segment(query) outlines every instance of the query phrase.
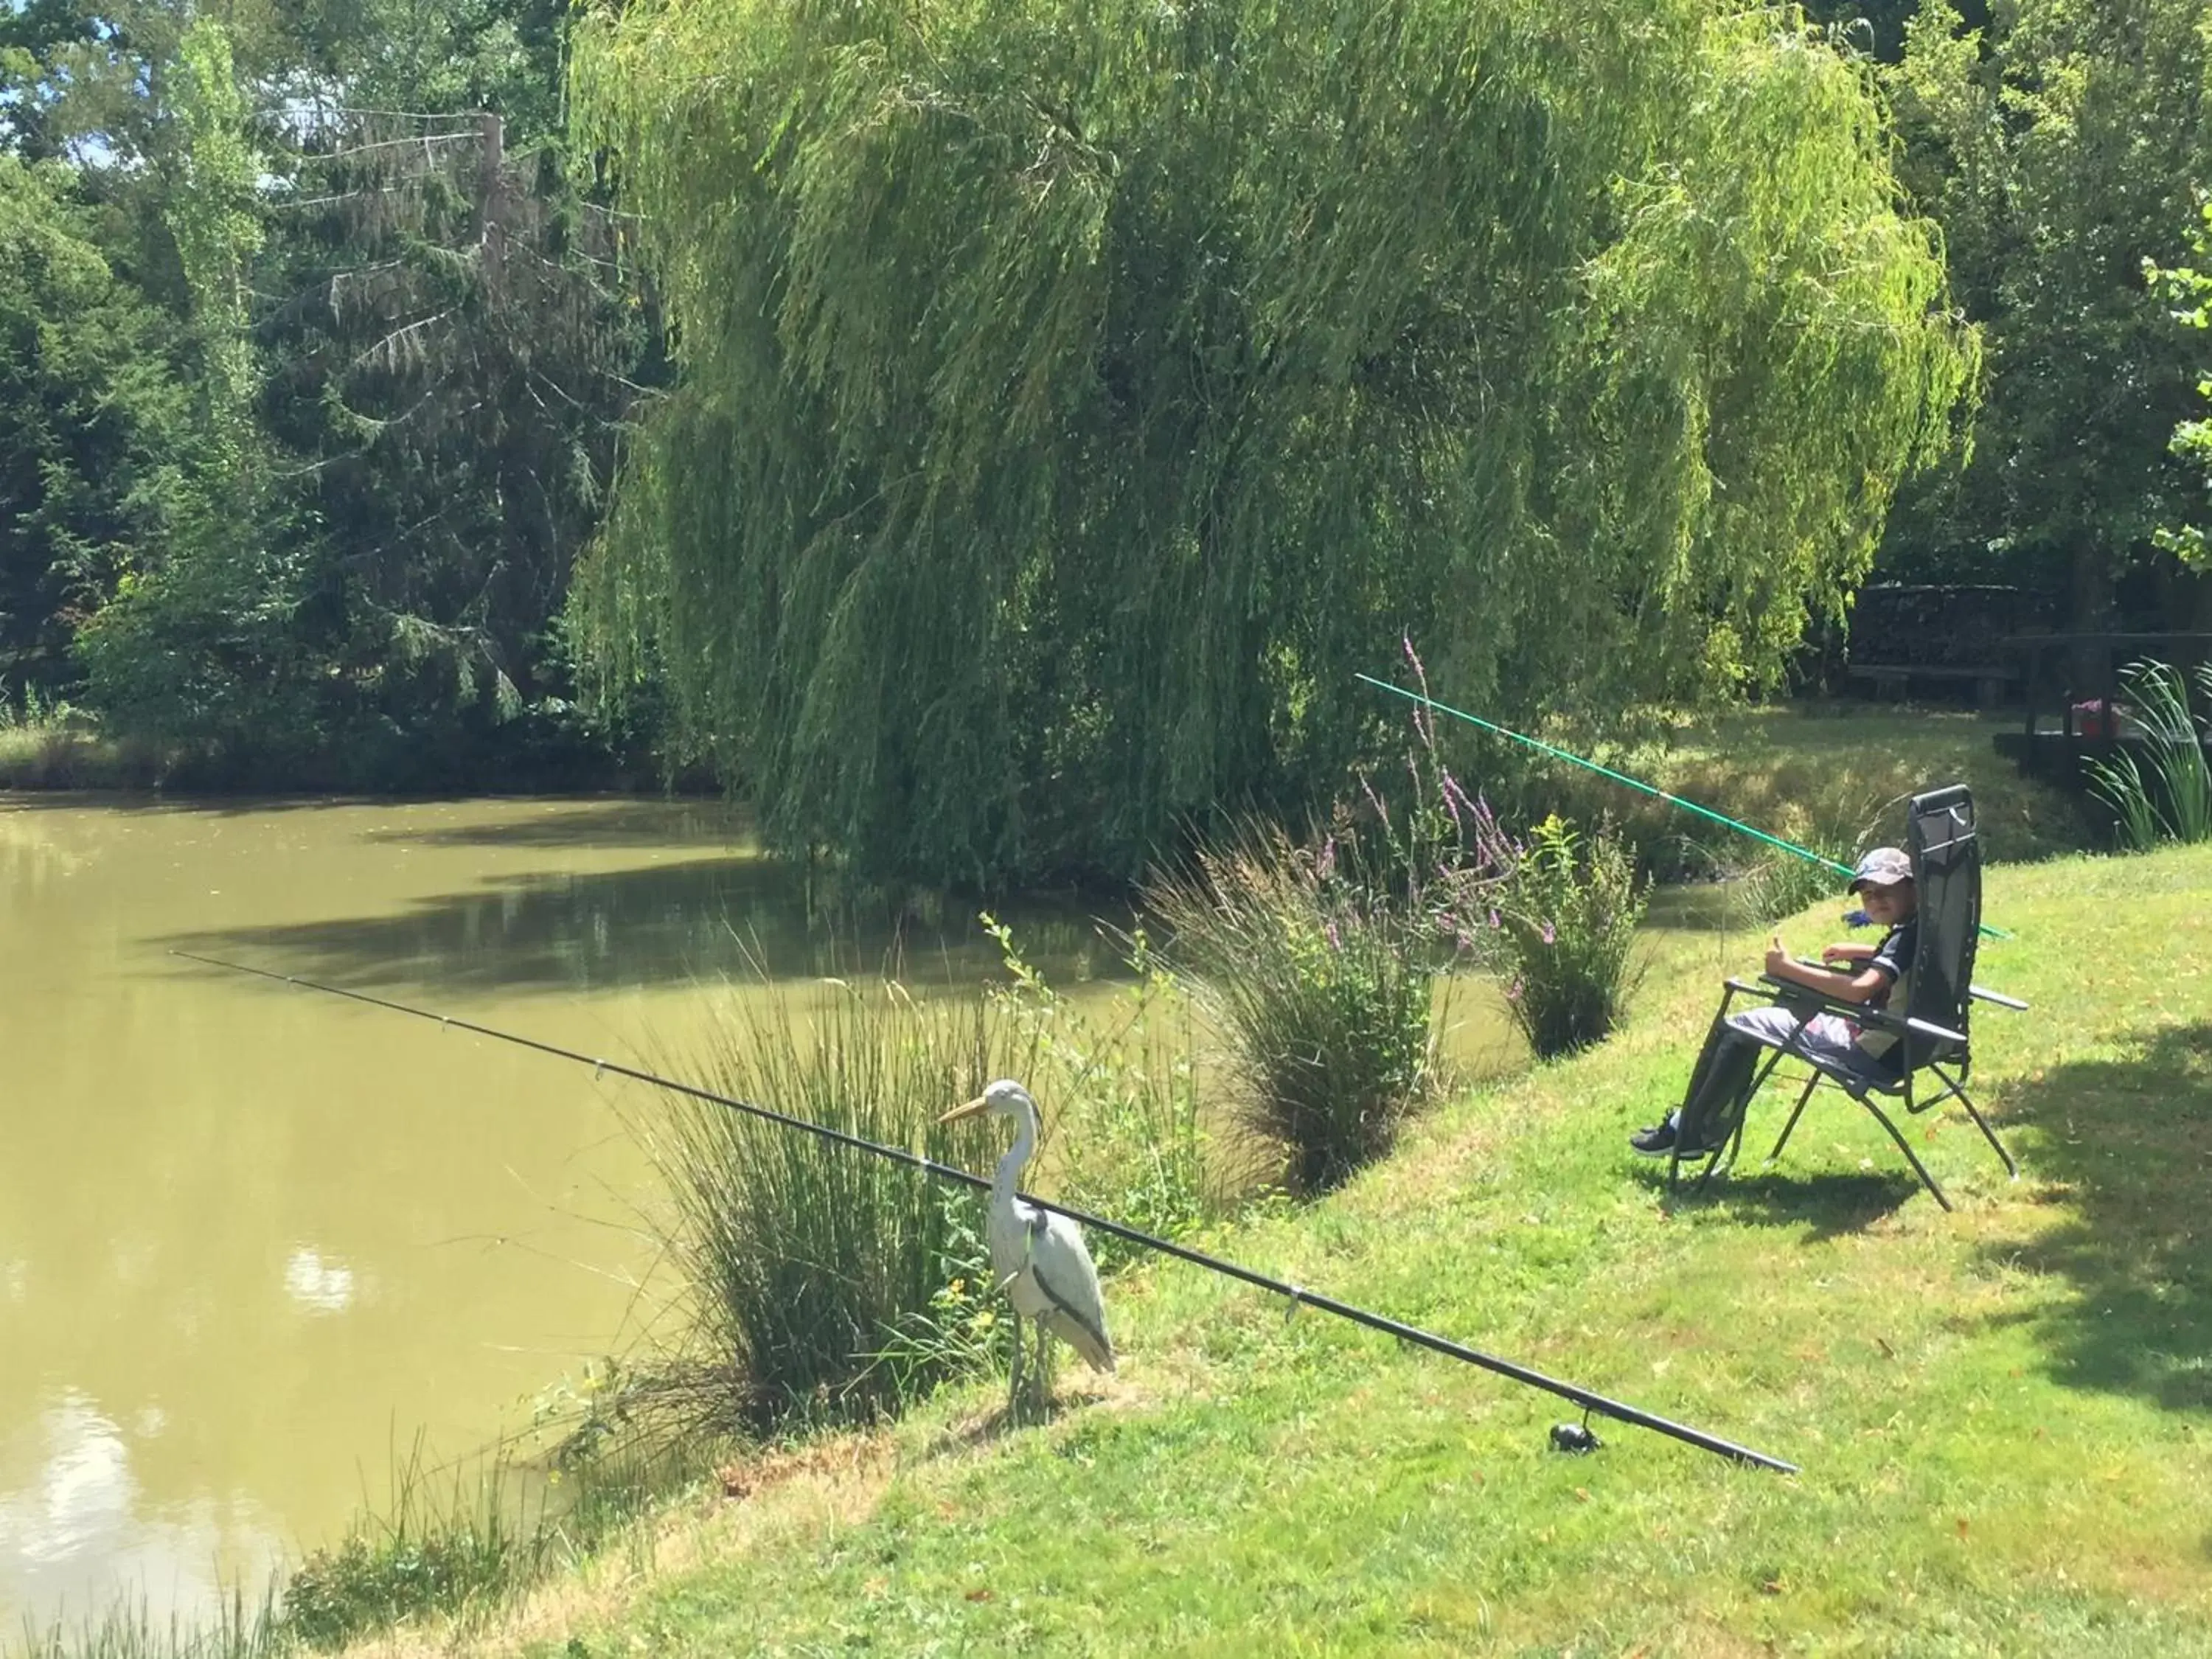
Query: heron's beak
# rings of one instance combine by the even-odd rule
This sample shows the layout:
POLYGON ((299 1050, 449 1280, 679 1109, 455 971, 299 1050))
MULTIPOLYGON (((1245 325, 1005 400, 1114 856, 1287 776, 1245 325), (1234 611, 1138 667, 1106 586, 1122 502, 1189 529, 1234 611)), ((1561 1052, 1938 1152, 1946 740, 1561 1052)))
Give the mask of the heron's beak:
POLYGON ((951 1123, 981 1113, 986 1109, 987 1103, 984 1097, 979 1097, 964 1103, 942 1115, 937 1121, 940 1124, 951 1123))

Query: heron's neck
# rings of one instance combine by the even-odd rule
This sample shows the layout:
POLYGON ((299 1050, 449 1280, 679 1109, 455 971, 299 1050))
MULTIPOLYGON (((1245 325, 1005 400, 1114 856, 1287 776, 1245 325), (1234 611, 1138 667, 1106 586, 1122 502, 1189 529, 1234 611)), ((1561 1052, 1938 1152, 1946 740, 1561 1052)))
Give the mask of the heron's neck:
POLYGON ((1038 1117, 1034 1107, 1029 1107, 1020 1114, 1017 1135, 1013 1144, 997 1165, 994 1184, 994 1198, 1000 1201, 1010 1200, 1016 1191, 1020 1172, 1033 1154, 1039 1129, 1038 1117))

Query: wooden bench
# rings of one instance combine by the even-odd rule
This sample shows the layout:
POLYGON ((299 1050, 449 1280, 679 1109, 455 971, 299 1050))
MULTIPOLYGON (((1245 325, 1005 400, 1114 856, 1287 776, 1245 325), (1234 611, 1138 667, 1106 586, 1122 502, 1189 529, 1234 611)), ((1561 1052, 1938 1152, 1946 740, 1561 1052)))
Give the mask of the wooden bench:
POLYGON ((2002 665, 1960 666, 1869 663, 1848 665, 1846 673, 1850 679, 1869 681, 1875 698, 1904 699, 1913 679, 1974 683, 1978 706, 1985 709, 1998 707, 2006 701, 2007 692, 2022 678, 2017 669, 2002 665))

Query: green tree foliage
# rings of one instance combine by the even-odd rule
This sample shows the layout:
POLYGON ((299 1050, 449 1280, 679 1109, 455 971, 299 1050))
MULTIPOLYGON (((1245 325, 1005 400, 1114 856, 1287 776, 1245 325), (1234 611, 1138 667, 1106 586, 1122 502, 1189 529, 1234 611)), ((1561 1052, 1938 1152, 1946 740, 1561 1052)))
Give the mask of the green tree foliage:
POLYGON ((1989 376, 1971 464, 1963 475, 1900 507, 1893 567, 1940 571, 1951 549, 1977 550, 1960 574, 2006 573, 2066 591, 2075 616, 2090 621, 2109 607, 2113 575, 2149 552, 2154 530, 2178 515, 2188 471, 2166 453, 2168 436, 2190 411, 2193 377, 2173 350, 2172 325, 2142 276, 2145 259, 2172 260, 2208 160, 2206 7, 2203 0, 2027 0, 1993 8, 1981 27, 1949 0, 1924 0, 1911 26, 1904 64, 1887 78, 1905 145, 1906 182, 1943 228, 1954 283, 1966 310, 1988 332, 1989 376))
POLYGON ((556 0, 338 0, 295 6, 252 0, 196 9, 179 0, 44 0, 0 19, 0 145, 23 155, 77 157, 76 184, 126 280, 175 316, 197 414, 183 490, 161 538, 48 628, 64 635, 107 602, 81 641, 97 700, 118 722, 262 781, 417 786, 492 779, 590 760, 589 737, 568 714, 565 650, 554 632, 576 550, 597 526, 619 422, 658 349, 650 313, 615 287, 605 216, 571 187, 557 143, 564 7, 556 0))
POLYGON ((635 440, 611 531, 588 568, 588 613, 615 681, 657 659, 700 747, 756 793, 775 842, 933 877, 996 878, 1076 866, 1129 871, 1188 817, 1224 803, 1287 810, 1322 800, 1382 720, 1350 676, 1393 662, 1401 628, 1437 644, 1430 665, 1461 696, 1508 713, 1771 684, 1804 624, 1863 574, 1899 480, 1947 447, 1974 369, 1975 342, 1953 319, 1931 232, 1899 212, 1880 107, 1863 72, 1785 10, 1677 0, 1200 0, 1181 5, 634 0, 579 22, 571 88, 581 141, 611 158, 672 324, 683 377, 635 440))
POLYGON ((0 153, 0 689, 1 696, 33 686, 48 698, 76 692, 77 671, 70 655, 75 630, 112 592, 121 574, 143 563, 163 538, 177 507, 191 407, 179 373, 179 333, 170 319, 118 277, 94 240, 94 216, 78 199, 74 172, 52 161, 34 167, 0 153))
POLYGON ((646 315, 611 286, 606 216, 569 190, 557 151, 544 139, 510 151, 502 118, 486 113, 385 115, 339 109, 319 124, 276 205, 282 252, 271 275, 289 297, 264 320, 262 333, 283 366, 264 406, 271 429, 312 471, 326 562, 319 618, 362 712, 373 712, 386 764, 422 765, 425 733, 439 732, 456 765, 482 769, 492 748, 514 749, 523 732, 490 729, 532 703, 557 702, 568 684, 548 626, 561 609, 576 551, 598 527, 620 421, 658 345, 646 315))
MULTIPOLYGON (((2191 265, 2166 269, 2146 260, 2146 276, 2154 289, 2172 305, 2174 321, 2183 327, 2201 332, 2212 325, 2212 270, 2191 265)), ((2159 545, 2195 568, 2212 568, 2212 550, 2202 523, 2160 525, 2154 536, 2159 545)), ((2180 422, 2174 430, 2170 447, 2174 453, 2206 469, 2205 485, 2212 489, 2212 419, 2197 418, 2180 422)), ((2192 258, 2212 266, 2212 201, 2200 206, 2198 218, 2189 237, 2192 258)), ((2198 368, 2197 389, 2201 397, 2212 398, 2212 368, 2198 368)), ((2200 512, 2206 503, 2201 494, 2197 500, 2200 512)))
POLYGON ((256 203, 263 162, 249 130, 251 106, 235 76, 228 33, 204 17, 185 31, 170 86, 177 137, 164 152, 164 217, 185 282, 197 392, 193 454, 167 548, 143 568, 123 574, 113 599, 84 627, 80 640, 94 698, 134 729, 173 740, 233 746, 270 728, 296 740, 307 720, 299 643, 290 626, 300 593, 300 558, 276 532, 280 509, 272 488, 272 459, 252 415, 261 372, 248 332, 247 266, 264 240, 256 203))

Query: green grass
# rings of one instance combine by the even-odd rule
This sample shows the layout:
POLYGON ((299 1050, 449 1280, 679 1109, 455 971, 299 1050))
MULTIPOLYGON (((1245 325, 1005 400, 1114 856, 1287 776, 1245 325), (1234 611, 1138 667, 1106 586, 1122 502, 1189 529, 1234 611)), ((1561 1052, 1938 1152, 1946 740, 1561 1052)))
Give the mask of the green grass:
MULTIPOLYGON (((2182 1654, 2212 1652, 2212 848, 1993 870, 1990 907, 2019 937, 1985 947, 1978 977, 2033 1000, 2034 1013, 1980 1015, 1976 1085, 2027 1171, 2016 1186, 1957 1114, 1913 1128, 1960 1208, 1947 1217, 1918 1189, 1869 1118, 1837 1096, 1815 1102, 1783 1166, 1673 1204, 1622 1139, 1680 1092, 1721 969, 1744 965, 1710 933, 1665 937, 1628 1028, 1601 1048, 1462 1099, 1412 1126, 1398 1152, 1323 1203, 1235 1230, 1220 1246, 1234 1258, 1461 1338, 1803 1464, 1796 1479, 1741 1469, 1638 1430, 1599 1423, 1607 1449, 1576 1460, 1545 1449, 1546 1426, 1571 1413, 1559 1401, 1176 1265, 1122 1277, 1110 1289, 1124 1371, 1103 1398, 1024 1434, 987 1433, 988 1389, 944 1397, 877 1442, 884 1472, 827 1495, 818 1481, 763 1486, 702 1534, 705 1559, 520 1638, 531 1655, 936 1652, 2182 1654)), ((1829 935, 1832 902, 1784 933, 1807 948, 1829 935)), ((1776 1133, 1785 1101, 1754 1105, 1752 1134, 1776 1133)))

